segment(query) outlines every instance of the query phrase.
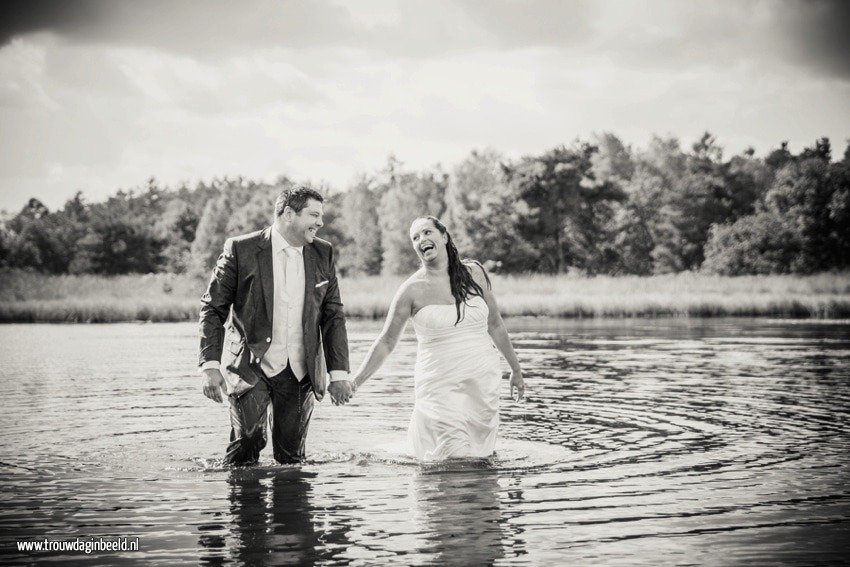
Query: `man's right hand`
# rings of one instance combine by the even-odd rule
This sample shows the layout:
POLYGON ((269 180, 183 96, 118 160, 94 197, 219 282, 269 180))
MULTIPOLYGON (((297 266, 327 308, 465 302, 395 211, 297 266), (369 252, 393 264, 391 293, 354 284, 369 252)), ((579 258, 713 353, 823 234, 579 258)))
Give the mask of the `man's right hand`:
POLYGON ((224 378, 220 370, 216 368, 211 368, 203 371, 202 387, 204 395, 210 399, 218 403, 222 403, 222 391, 226 396, 226 388, 224 378))
POLYGON ((350 401, 354 394, 355 389, 353 383, 349 380, 340 380, 329 383, 328 390, 331 396, 332 401, 334 405, 344 405, 350 401))

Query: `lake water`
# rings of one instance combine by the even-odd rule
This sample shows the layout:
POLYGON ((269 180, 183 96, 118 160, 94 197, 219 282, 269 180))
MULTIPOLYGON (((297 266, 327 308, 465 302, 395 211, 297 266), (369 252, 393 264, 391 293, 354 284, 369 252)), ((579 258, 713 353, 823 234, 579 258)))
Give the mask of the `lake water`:
MULTIPOLYGON (((529 400, 520 406, 503 397, 501 438, 495 460, 423 467, 400 454, 412 405, 412 371, 416 345, 410 329, 386 364, 347 407, 317 404, 308 439, 309 463, 295 467, 277 466, 266 448, 259 467, 228 471, 220 465, 229 430, 227 409, 202 397, 196 366, 196 329, 194 324, 0 325, 0 420, 0 550, 4 564, 48 560, 63 562, 175 564, 506 564, 791 564, 840 563, 850 555, 850 324, 840 322, 739 320, 507 321, 526 375, 529 400), (138 536, 141 552, 19 553, 15 541, 138 536)), ((353 364, 360 363, 379 326, 374 323, 349 323, 353 364)))

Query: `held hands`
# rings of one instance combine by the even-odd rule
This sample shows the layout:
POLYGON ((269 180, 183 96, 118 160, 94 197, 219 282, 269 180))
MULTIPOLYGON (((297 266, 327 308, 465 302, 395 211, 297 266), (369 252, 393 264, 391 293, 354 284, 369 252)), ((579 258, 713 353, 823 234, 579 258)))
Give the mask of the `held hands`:
POLYGON ((523 402, 525 398, 525 386, 523 376, 521 370, 512 370, 510 374, 510 386, 511 398, 518 403, 523 402), (514 392, 516 389, 516 395, 514 392))
POLYGON ((226 396, 226 389, 224 377, 219 369, 215 368, 211 368, 203 371, 204 376, 202 380, 202 387, 204 395, 210 399, 218 403, 222 403, 222 391, 226 396))
POLYGON ((340 380, 329 383, 328 388, 333 405, 343 405, 352 399, 355 391, 354 383, 349 380, 340 380))

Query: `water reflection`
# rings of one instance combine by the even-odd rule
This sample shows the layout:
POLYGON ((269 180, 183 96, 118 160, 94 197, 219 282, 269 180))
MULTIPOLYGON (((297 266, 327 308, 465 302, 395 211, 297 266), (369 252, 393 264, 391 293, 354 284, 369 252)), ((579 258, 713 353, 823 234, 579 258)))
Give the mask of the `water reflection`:
MULTIPOLYGON (((232 538, 230 554, 239 564, 258 565, 282 565, 287 564, 310 565, 329 562, 342 563, 337 555, 346 551, 350 544, 346 534, 351 530, 343 510, 321 505, 313 496, 313 483, 317 481, 318 473, 303 470, 299 467, 286 468, 250 467, 230 470, 227 480, 231 519, 229 534, 232 538), (322 521, 328 515, 332 517, 332 521, 322 521)), ((222 542, 219 538, 201 534, 199 544, 209 552, 201 557, 204 564, 222 564, 224 558, 221 553, 222 542)))
POLYGON ((505 557, 503 520, 500 502, 499 472, 493 465, 485 465, 469 469, 451 470, 443 468, 423 468, 414 477, 416 516, 423 527, 424 543, 421 549, 436 564, 479 565, 490 565, 505 557))
MULTIPOLYGON (((198 390, 195 325, 0 326, 0 379, 6 387, 0 401, 0 542, 5 564, 31 564, 41 557, 13 550, 21 538, 133 535, 143 538, 141 554, 93 554, 86 562, 184 563, 225 564, 613 564, 748 563, 822 564, 846 558, 850 512, 850 325, 752 320, 558 322, 549 328, 536 321, 508 322, 527 376, 531 399, 522 406, 503 403, 497 467, 420 468, 375 448, 404 438, 410 414, 415 340, 406 336, 359 403, 340 407, 318 403, 308 443, 312 461, 300 467, 276 467, 268 453, 258 468, 227 470, 218 467, 229 425, 226 407, 206 402, 198 390), (51 392, 50 403, 32 392, 51 392)), ((353 361, 362 360, 377 330, 357 322, 350 334, 353 361)), ((78 562, 81 556, 67 553, 48 558, 78 562)))

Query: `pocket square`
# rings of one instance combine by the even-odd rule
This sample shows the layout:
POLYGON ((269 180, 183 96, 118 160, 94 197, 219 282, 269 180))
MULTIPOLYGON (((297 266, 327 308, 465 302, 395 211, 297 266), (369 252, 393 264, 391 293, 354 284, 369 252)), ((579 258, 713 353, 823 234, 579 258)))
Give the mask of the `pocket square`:
POLYGON ((329 283, 329 280, 325 280, 315 285, 315 288, 320 288, 329 283))

